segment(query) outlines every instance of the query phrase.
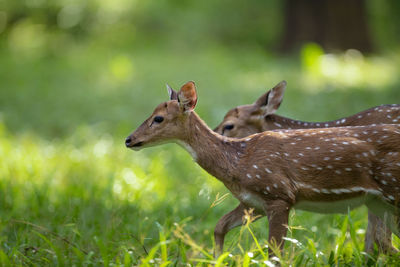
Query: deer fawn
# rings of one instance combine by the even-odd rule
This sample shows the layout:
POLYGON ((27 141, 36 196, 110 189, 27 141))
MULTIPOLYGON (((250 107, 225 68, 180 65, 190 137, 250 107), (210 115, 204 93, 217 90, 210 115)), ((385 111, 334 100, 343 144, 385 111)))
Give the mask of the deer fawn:
POLYGON ((218 253, 222 251, 225 232, 238 225, 244 209, 252 207, 257 214, 266 214, 269 221, 269 241, 278 245, 281 250, 287 230, 289 212, 292 207, 317 212, 346 212, 350 209, 364 204, 377 215, 384 220, 395 234, 399 235, 397 219, 400 193, 400 126, 396 125, 366 126, 318 129, 268 131, 240 139, 224 137, 212 131, 199 117, 194 111, 198 99, 194 82, 188 82, 177 92, 169 90, 171 100, 158 105, 150 117, 141 124, 125 141, 126 146, 135 150, 167 142, 175 142, 185 147, 199 165, 222 182, 240 202, 238 207, 222 218, 230 222, 223 225, 229 229, 216 228, 215 235, 216 248, 218 253))
MULTIPOLYGON (((309 122, 296 120, 274 114, 281 104, 287 83, 283 81, 263 95, 254 103, 250 105, 242 105, 230 110, 225 116, 223 121, 213 130, 220 134, 229 137, 242 138, 257 133, 269 130, 286 129, 325 128, 339 126, 359 126, 375 124, 400 124, 400 105, 383 105, 366 110, 351 116, 332 121, 322 122, 309 122)), ((377 244, 380 251, 385 252, 394 252, 397 250, 392 246, 391 239, 391 232, 382 221, 382 220, 369 211, 368 218, 368 225, 365 240, 365 251, 370 252, 373 250, 373 242, 377 244)), ((222 229, 229 229, 230 220, 222 220, 218 223, 218 227, 222 229)))

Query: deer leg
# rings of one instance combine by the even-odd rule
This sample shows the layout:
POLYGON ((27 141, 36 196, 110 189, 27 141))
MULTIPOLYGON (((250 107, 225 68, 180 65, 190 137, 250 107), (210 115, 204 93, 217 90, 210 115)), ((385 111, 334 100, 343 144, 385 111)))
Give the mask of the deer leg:
POLYGON ((397 249, 394 248, 391 243, 391 235, 390 231, 399 237, 400 237, 399 212, 398 208, 391 205, 379 198, 373 197, 372 196, 366 204, 369 210, 369 222, 371 222, 371 227, 368 225, 366 240, 365 249, 368 252, 372 251, 373 247, 373 242, 377 242, 380 253, 381 252, 397 253, 397 249))
POLYGON ((386 253, 395 253, 397 250, 392 246, 391 237, 391 231, 381 219, 370 211, 368 211, 368 225, 366 234, 365 239, 365 252, 372 254, 374 242, 378 245, 379 252, 386 253))
MULTIPOLYGON (((287 232, 287 228, 290 208, 290 205, 284 201, 280 200, 276 200, 268 203, 265 206, 265 208, 269 223, 269 242, 271 245, 275 244, 281 251, 283 248, 283 243, 284 245, 283 237, 285 237, 287 232)), ((270 246, 269 251, 269 255, 271 256, 274 254, 270 246)))
MULTIPOLYGON (((218 257, 223 251, 224 239, 226 234, 232 229, 243 224, 243 220, 242 220, 244 213, 244 211, 247 207, 241 203, 235 208, 235 209, 226 214, 222 217, 221 217, 216 226, 214 230, 215 248, 214 257, 218 257)), ((257 218, 258 219, 265 215, 263 215, 257 218)))

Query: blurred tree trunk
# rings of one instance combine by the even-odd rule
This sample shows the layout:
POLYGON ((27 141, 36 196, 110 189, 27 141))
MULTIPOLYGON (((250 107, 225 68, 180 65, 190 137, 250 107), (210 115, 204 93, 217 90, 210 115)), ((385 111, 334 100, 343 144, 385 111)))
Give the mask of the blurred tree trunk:
POLYGON ((321 45, 325 49, 329 51, 336 50, 344 50, 352 48, 365 52, 371 52, 373 49, 368 27, 367 23, 366 0, 287 0, 285 8, 285 25, 283 38, 281 48, 284 51, 290 51, 297 48, 302 44, 306 42, 315 42, 321 45))

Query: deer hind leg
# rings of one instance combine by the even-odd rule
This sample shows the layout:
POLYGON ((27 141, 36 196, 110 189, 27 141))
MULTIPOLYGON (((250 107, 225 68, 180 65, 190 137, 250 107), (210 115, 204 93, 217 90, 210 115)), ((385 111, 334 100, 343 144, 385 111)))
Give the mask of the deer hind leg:
POLYGON ((370 196, 366 204, 369 210, 369 224, 371 221, 371 226, 372 227, 368 226, 366 239, 365 250, 369 253, 373 248, 373 242, 377 242, 380 252, 386 252, 393 253, 398 251, 391 245, 391 236, 390 231, 391 231, 400 238, 399 216, 399 208, 395 206, 388 203, 378 196, 370 196))
MULTIPOLYGON (((225 236, 228 232, 234 228, 243 224, 243 220, 244 210, 248 208, 243 204, 241 202, 235 209, 226 214, 222 217, 220 218, 214 230, 215 248, 214 257, 218 257, 223 251, 224 240, 225 236)), ((264 216, 265 215, 261 214, 258 215, 262 215, 257 218, 258 219, 264 216)))
POLYGON ((384 222, 384 221, 370 211, 368 211, 368 225, 366 234, 365 239, 365 252, 372 253, 374 244, 375 243, 377 244, 379 252, 384 253, 394 253, 398 251, 392 246, 391 237, 392 232, 391 231, 384 222))

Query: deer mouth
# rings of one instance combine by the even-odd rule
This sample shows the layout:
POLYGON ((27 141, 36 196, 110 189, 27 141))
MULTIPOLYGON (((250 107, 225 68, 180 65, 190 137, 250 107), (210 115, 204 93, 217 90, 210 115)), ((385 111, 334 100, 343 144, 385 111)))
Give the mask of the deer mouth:
POLYGON ((138 142, 134 144, 130 147, 134 148, 137 148, 142 146, 143 144, 143 142, 138 142))
POLYGON ((133 150, 137 150, 136 151, 141 149, 143 146, 143 142, 139 142, 132 144, 128 144, 126 145, 128 149, 129 148, 133 150))

